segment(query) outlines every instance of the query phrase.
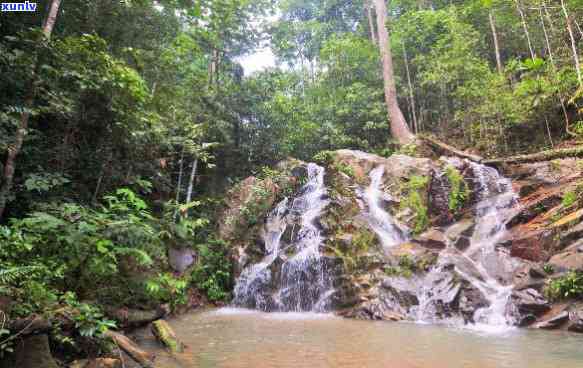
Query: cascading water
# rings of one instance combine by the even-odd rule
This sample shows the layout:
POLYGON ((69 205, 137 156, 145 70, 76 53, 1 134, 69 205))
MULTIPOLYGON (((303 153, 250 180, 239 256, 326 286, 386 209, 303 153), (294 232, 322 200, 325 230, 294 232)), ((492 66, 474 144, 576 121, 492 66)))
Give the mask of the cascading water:
POLYGON ((289 199, 285 198, 267 218, 264 234, 265 249, 267 254, 261 262, 247 267, 238 279, 234 291, 234 305, 259 309, 266 311, 325 311, 329 309, 330 298, 334 291, 331 270, 333 266, 326 257, 322 256, 319 249, 324 239, 316 221, 328 204, 326 188, 324 184, 324 168, 310 162, 307 166, 308 182, 300 189, 299 194, 289 205, 289 199), (282 236, 289 227, 291 231, 291 242, 282 246, 282 236))
POLYGON ((369 225, 378 237, 385 251, 403 242, 407 239, 407 231, 396 223, 388 212, 381 207, 381 200, 387 196, 382 189, 382 179, 384 172, 384 166, 379 166, 370 171, 369 177, 371 181, 369 186, 365 190, 360 192, 365 204, 365 216, 369 225))
POLYGON ((467 275, 463 276, 483 293, 490 303, 489 307, 478 309, 474 315, 474 322, 500 326, 509 325, 506 313, 508 303, 512 289, 512 285, 505 285, 496 276, 499 267, 512 263, 509 255, 496 249, 496 245, 506 234, 506 224, 508 220, 507 211, 517 203, 517 197, 513 190, 509 179, 501 177, 499 173, 493 168, 475 163, 470 163, 480 190, 480 195, 476 210, 477 223, 468 249, 464 252, 464 256, 473 261, 482 279, 467 275))
MULTIPOLYGON (((508 217, 507 213, 517 202, 517 197, 512 190, 510 179, 502 178, 495 169, 469 161, 475 180, 475 185, 478 196, 478 202, 475 208, 476 225, 471 238, 469 247, 463 252, 457 250, 450 245, 446 250, 442 251, 436 264, 422 282, 423 286, 419 295, 419 307, 417 313, 417 319, 421 321, 434 320, 435 313, 434 308, 436 300, 444 296, 435 293, 432 287, 437 283, 454 283, 451 279, 443 278, 444 269, 454 263, 456 272, 466 280, 484 296, 487 302, 487 306, 479 308, 474 312, 472 319, 477 326, 484 325, 503 327, 509 325, 507 314, 508 305, 513 285, 507 284, 497 276, 504 273, 500 268, 512 267, 513 262, 508 254, 495 248, 497 243, 505 236, 508 217)), ((458 293, 459 287, 445 287, 446 292, 458 293)), ((450 323, 459 323, 454 318, 450 323)))

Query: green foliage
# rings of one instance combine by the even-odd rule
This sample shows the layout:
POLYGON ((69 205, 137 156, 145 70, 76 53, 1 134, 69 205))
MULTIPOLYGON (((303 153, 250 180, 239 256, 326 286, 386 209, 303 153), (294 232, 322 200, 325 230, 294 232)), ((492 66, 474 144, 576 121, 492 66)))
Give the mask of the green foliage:
POLYGON ((75 327, 81 336, 86 337, 102 337, 105 332, 110 329, 116 328, 116 323, 113 321, 105 318, 103 314, 98 307, 90 304, 78 302, 76 297, 72 292, 68 292, 63 295, 62 300, 67 307, 72 308, 74 312, 72 317, 75 327))
POLYGON ((399 257, 398 262, 396 266, 386 266, 384 270, 388 276, 392 276, 408 278, 412 277, 414 273, 420 270, 418 266, 415 262, 409 255, 403 255, 399 257))
POLYGON ((565 275, 551 280, 545 289, 546 296, 554 300, 560 300, 562 299, 579 297, 583 295, 583 273, 575 271, 570 271, 565 275))
POLYGON ((550 274, 554 273, 554 267, 550 264, 547 263, 543 265, 543 270, 546 274, 550 274))
POLYGON ((563 195, 562 202, 562 206, 565 207, 570 207, 578 201, 580 193, 576 191, 569 191, 563 195))
POLYGON ((321 151, 314 155, 312 159, 317 163, 322 165, 326 165, 330 164, 333 160, 334 158, 334 154, 332 151, 324 150, 325 151, 321 151))
POLYGON ((119 189, 115 195, 106 196, 107 205, 93 209, 69 203, 43 205, 39 210, 20 220, 13 220, 9 226, 0 227, 0 242, 4 243, 0 251, 0 263, 6 267, 2 279, 4 286, 12 289, 19 302, 17 312, 22 315, 33 312, 39 312, 56 302, 56 297, 64 284, 84 297, 89 297, 97 290, 119 276, 121 272, 119 262, 131 259, 136 262, 136 267, 148 267, 152 265, 154 257, 161 256, 159 241, 152 217, 144 201, 129 189, 119 189))
POLYGON ((445 170, 445 173, 451 187, 451 190, 449 194, 448 206, 451 211, 455 213, 460 210, 463 206, 468 197, 468 188, 467 184, 464 179, 462 174, 452 165, 448 165, 445 170))
POLYGON ((428 208, 426 202, 427 186, 429 182, 429 178, 422 176, 417 176, 415 175, 410 177, 408 182, 404 185, 403 192, 403 199, 401 203, 401 209, 407 208, 413 211, 414 217, 414 223, 413 232, 417 234, 423 232, 429 224, 428 208))
POLYGON ((186 304, 188 300, 187 289, 190 282, 182 277, 178 278, 169 273, 157 274, 157 277, 151 279, 146 282, 146 289, 150 296, 162 303, 169 303, 172 309, 175 309, 177 306, 186 304))
POLYGON ((192 273, 193 284, 200 290, 205 291, 210 301, 225 301, 230 295, 229 291, 231 288, 231 263, 227 246, 224 242, 210 239, 207 243, 198 246, 198 253, 199 259, 192 273))

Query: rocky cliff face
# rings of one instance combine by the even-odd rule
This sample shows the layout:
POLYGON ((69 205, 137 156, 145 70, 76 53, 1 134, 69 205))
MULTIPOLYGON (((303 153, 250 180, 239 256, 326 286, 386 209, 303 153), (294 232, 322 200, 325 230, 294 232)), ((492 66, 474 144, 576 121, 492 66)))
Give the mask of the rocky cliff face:
POLYGON ((508 167, 504 171, 511 181, 494 169, 464 160, 449 158, 431 159, 397 155, 386 158, 358 151, 340 150, 320 155, 318 165, 292 160, 280 164, 277 170, 262 178, 248 178, 231 192, 220 230, 221 236, 232 244, 238 278, 234 301, 236 305, 271 311, 333 310, 346 317, 383 320, 417 320, 460 324, 531 325, 543 328, 581 329, 583 310, 576 302, 552 303, 543 296, 550 279, 559 277, 569 270, 583 270, 580 212, 565 208, 562 197, 579 185, 581 173, 573 170, 574 160, 508 167))

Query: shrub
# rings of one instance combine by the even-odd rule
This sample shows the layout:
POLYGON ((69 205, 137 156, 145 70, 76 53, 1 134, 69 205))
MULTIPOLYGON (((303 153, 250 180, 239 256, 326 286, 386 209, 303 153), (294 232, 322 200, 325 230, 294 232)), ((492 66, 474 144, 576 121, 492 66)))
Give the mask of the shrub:
POLYGON ((425 192, 429 179, 423 176, 411 176, 410 180, 405 186, 404 190, 406 194, 401 204, 401 208, 409 208, 415 213, 413 232, 417 234, 423 232, 427 227, 429 223, 428 209, 422 196, 425 192))
POLYGON ((227 246, 223 241, 210 239, 207 243, 198 246, 198 261, 192 273, 192 279, 195 286, 206 293, 210 301, 221 301, 226 300, 229 296, 229 291, 231 288, 231 263, 227 246))
POLYGON ((583 296, 583 272, 571 271, 565 275, 550 281, 545 290, 545 294, 551 299, 556 300, 583 296))
POLYGON ((446 168, 445 173, 451 187, 451 190, 449 195, 448 206, 450 210, 455 213, 462 208, 468 196, 468 187, 461 173, 452 165, 448 165, 446 168))

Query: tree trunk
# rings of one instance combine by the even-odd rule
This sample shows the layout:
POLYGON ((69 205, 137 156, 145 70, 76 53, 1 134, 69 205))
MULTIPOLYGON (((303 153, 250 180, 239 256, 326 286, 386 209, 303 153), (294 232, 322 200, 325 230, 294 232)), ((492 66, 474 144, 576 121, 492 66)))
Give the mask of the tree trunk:
POLYGON ((183 170, 184 152, 185 151, 184 146, 182 149, 179 166, 179 173, 177 185, 176 194, 176 203, 179 203, 180 199, 180 195, 182 183, 183 170))
POLYGON ((374 24, 372 11, 371 4, 367 1, 365 1, 365 6, 367 14, 369 26, 370 30, 371 40, 373 44, 378 45, 376 34, 376 30, 374 24))
MULTIPOLYGON (((0 219, 2 219, 13 183, 16 161, 16 159, 22 148, 24 139, 28 132, 28 128, 30 115, 29 111, 32 108, 36 92, 36 76, 35 71, 37 67, 37 57, 35 54, 35 59, 33 63, 33 73, 30 80, 29 90, 24 101, 24 111, 21 115, 20 122, 16 133, 14 145, 8 148, 7 158, 5 162, 2 185, 0 188, 0 219)), ((52 0, 49 12, 43 24, 43 32, 46 38, 50 38, 54 27, 61 0, 52 0)))
POLYGON ((411 79, 408 62, 408 58, 405 45, 403 41, 403 50, 405 66, 409 92, 409 96, 411 108, 411 112, 413 121, 413 129, 416 135, 419 131, 418 124, 416 114, 416 107, 414 94, 411 79))
POLYGON ((551 46, 550 41, 544 20, 542 7, 539 10, 541 24, 546 43, 548 54, 549 52, 549 58, 553 67, 553 69, 556 69, 554 61, 553 54, 551 46))
POLYGON ((530 54, 531 54, 531 58, 534 60, 536 56, 533 49, 527 24, 523 10, 519 0, 515 0, 518 12, 519 12, 521 18, 522 24, 525 34, 529 48, 530 54))
POLYGON ((198 158, 195 158, 192 165, 192 168, 187 191, 186 202, 184 203, 190 203, 192 198, 192 194, 197 168, 198 162, 198 158))
POLYGON ((496 59, 497 69, 500 75, 504 74, 503 73, 503 67, 500 53, 498 37, 496 29, 496 27, 492 10, 490 10, 489 13, 489 20, 493 38, 496 59))
POLYGON ((577 74, 579 85, 583 88, 583 78, 581 72, 581 68, 576 46, 576 42, 572 27, 571 17, 569 16, 564 0, 561 0, 561 4, 564 16, 565 16, 567 27, 571 42, 571 46, 577 74))
POLYGON ((380 53, 382 59, 385 100, 387 107, 388 115, 390 122, 390 128, 392 136, 401 144, 406 144, 411 142, 414 138, 407 125, 406 121, 398 104, 394 75, 389 35, 386 25, 386 6, 384 0, 374 0, 377 19, 378 37, 380 53))

